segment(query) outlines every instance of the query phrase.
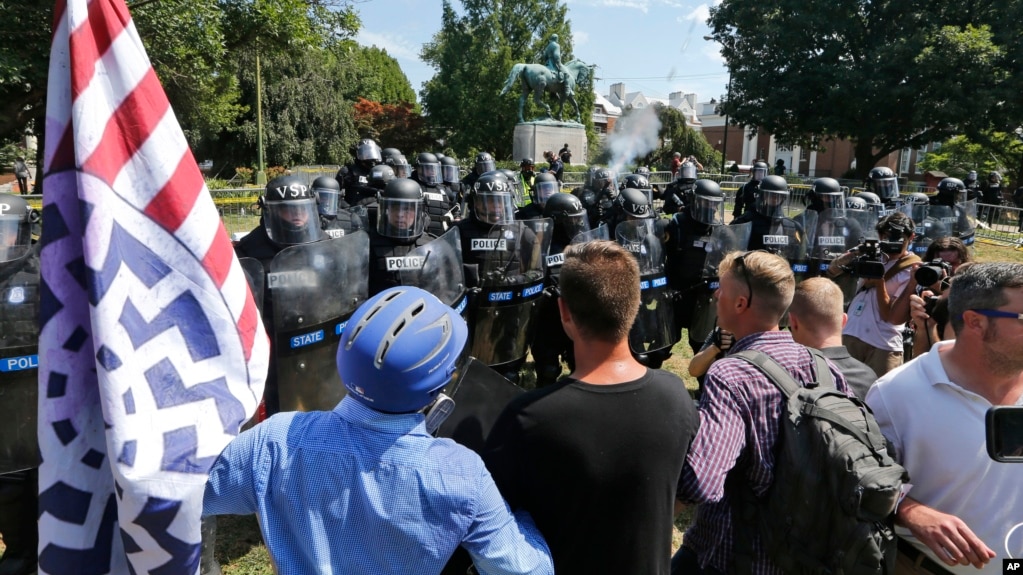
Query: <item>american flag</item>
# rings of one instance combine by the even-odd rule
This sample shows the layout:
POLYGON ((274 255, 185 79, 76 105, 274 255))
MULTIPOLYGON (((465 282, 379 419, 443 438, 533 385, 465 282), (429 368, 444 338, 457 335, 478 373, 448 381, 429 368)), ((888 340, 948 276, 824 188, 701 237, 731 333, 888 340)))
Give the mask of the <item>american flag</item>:
POLYGON ((199 562, 202 497, 209 467, 255 409, 261 396, 267 368, 268 341, 245 278, 186 140, 150 63, 123 0, 57 0, 48 87, 44 181, 38 433, 42 462, 39 472, 40 514, 39 573, 196 574, 199 562))

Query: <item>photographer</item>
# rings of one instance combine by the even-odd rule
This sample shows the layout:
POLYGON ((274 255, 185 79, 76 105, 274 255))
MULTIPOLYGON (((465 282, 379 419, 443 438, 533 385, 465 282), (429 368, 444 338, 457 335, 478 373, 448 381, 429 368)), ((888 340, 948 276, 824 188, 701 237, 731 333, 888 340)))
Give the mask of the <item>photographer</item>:
POLYGON ((843 330, 842 342, 849 350, 851 356, 867 364, 880 376, 901 365, 903 361, 903 328, 908 315, 896 313, 896 303, 913 278, 912 266, 921 259, 907 251, 914 236, 914 222, 905 213, 897 212, 885 217, 876 225, 880 240, 876 242, 866 242, 832 261, 828 273, 833 279, 845 273, 854 273, 860 277, 856 293, 848 308, 848 322, 843 330))
POLYGON ((969 251, 959 238, 951 237, 943 237, 931 243, 924 255, 924 262, 914 267, 913 277, 906 289, 896 302, 897 318, 905 318, 911 321, 913 335, 912 358, 924 353, 936 342, 951 338, 951 334, 945 334, 948 323, 947 302, 944 296, 953 277, 962 264, 970 262, 969 251))

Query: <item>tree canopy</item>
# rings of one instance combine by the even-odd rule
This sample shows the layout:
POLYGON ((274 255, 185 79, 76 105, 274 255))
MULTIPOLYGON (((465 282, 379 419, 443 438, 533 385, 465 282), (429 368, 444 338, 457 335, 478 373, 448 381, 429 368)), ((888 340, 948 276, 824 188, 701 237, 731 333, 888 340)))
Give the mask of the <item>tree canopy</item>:
MULTIPOLYGON (((514 63, 541 63, 543 51, 553 34, 558 34, 563 63, 573 59, 571 26, 566 17, 567 7, 556 0, 461 0, 462 12, 458 13, 449 0, 443 0, 442 29, 422 48, 421 58, 436 70, 434 77, 426 83, 420 94, 422 103, 437 137, 445 139, 445 144, 463 157, 477 150, 487 150, 500 159, 512 159, 512 134, 518 119, 518 93, 499 95, 514 63)), ((577 87, 576 96, 590 141, 595 138, 590 113, 594 99, 591 85, 577 87)), ((530 103, 526 114, 537 115, 530 103)))
POLYGON ((726 0, 711 10, 710 24, 731 72, 730 96, 721 104, 733 123, 768 131, 781 141, 812 148, 828 137, 854 141, 858 172, 865 173, 881 158, 898 149, 914 148, 961 133, 972 134, 994 127, 1015 126, 1021 116, 1019 93, 1023 77, 1019 74, 1021 27, 1008 24, 1023 14, 1023 1, 886 0, 881 2, 854 0, 764 0, 756 3, 726 0))

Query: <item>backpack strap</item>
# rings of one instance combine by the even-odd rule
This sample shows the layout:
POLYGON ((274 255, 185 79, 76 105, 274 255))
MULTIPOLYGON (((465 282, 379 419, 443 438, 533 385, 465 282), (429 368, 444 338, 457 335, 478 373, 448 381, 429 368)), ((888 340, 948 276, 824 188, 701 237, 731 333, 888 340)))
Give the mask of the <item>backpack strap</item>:
POLYGON ((911 253, 904 256, 898 260, 897 264, 885 272, 883 278, 886 282, 900 272, 908 268, 917 263, 922 261, 920 257, 911 253))
MULTIPOLYGON (((728 355, 752 364, 768 377, 788 400, 798 392, 801 386, 797 384, 791 374, 773 358, 758 350, 745 350, 728 355)), ((820 386, 835 388, 834 380, 826 359, 820 351, 812 348, 804 348, 814 357, 816 382, 820 386)))

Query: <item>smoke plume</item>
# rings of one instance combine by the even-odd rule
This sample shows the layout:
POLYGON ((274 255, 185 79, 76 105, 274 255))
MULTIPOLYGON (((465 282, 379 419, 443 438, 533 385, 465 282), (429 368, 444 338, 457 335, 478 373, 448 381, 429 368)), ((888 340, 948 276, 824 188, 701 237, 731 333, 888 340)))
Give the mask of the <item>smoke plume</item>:
POLYGON ((661 125, 654 105, 636 110, 623 117, 616 123, 614 132, 608 137, 607 144, 610 151, 611 160, 609 167, 619 174, 624 167, 640 157, 644 156, 657 148, 659 144, 658 135, 661 125))

